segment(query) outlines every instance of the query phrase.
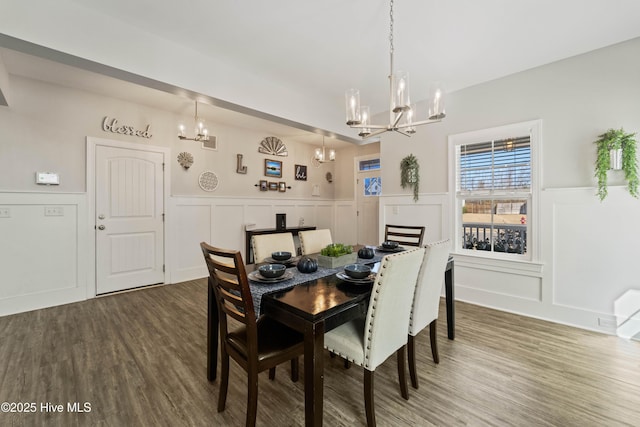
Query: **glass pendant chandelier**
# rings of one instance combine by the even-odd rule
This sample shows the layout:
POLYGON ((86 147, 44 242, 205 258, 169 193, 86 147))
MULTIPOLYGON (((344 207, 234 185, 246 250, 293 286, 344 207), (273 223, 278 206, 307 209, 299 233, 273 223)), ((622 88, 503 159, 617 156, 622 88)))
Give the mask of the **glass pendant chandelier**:
POLYGON ((359 135, 364 139, 375 136, 388 131, 395 131, 407 136, 410 136, 416 132, 415 127, 421 125, 439 122, 446 116, 443 89, 437 84, 431 85, 429 90, 426 120, 416 121, 416 105, 410 103, 409 88, 409 78, 408 73, 402 71, 394 72, 394 46, 393 33, 394 21, 393 12, 394 0, 390 1, 390 74, 389 123, 385 125, 375 125, 370 123, 370 107, 360 105, 360 91, 352 88, 346 91, 345 95, 346 109, 346 124, 355 129, 359 129, 359 135))
POLYGON ((183 124, 179 124, 179 132, 178 136, 180 140, 204 141, 203 142, 209 141, 209 134, 205 124, 204 120, 198 117, 198 104, 196 100, 195 104, 194 129, 194 137, 187 137, 185 132, 186 128, 183 124))

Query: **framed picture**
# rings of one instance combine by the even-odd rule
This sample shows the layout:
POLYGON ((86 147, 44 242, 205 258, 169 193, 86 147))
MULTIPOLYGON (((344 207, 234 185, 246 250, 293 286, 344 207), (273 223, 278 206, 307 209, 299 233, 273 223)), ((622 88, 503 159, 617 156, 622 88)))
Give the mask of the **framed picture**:
POLYGON ((208 141, 203 141, 201 145, 202 149, 212 150, 217 151, 218 148, 216 135, 214 136, 210 135, 208 141))
POLYGON ((265 159, 265 176, 270 177, 278 177, 278 178, 282 177, 282 162, 277 160, 265 159))
POLYGON ((279 192, 286 192, 286 183, 284 182, 279 182, 279 189, 278 187, 279 192))
POLYGON ((277 191, 278 189, 278 183, 276 182, 269 182, 268 185, 269 190, 272 191, 277 191))
POLYGON ((266 180, 260 180, 259 187, 261 192, 262 191, 267 191, 268 189, 268 184, 266 180))
POLYGON ((296 164, 295 167, 295 180, 307 181, 307 166, 305 165, 300 165, 296 164))

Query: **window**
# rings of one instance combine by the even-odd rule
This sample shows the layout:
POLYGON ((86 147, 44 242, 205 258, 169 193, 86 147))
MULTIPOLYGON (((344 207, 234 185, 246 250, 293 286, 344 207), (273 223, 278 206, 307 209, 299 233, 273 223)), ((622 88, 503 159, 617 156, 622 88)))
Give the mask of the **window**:
POLYGON ((380 170, 380 158, 373 158, 375 159, 363 160, 359 161, 358 163, 358 167, 360 172, 367 171, 376 170, 380 170))
POLYGON ((537 144, 539 122, 526 123, 450 136, 450 147, 455 175, 452 192, 456 211, 455 224, 456 252, 461 253, 511 259, 533 260, 531 232, 535 219, 536 189, 535 148, 537 144))

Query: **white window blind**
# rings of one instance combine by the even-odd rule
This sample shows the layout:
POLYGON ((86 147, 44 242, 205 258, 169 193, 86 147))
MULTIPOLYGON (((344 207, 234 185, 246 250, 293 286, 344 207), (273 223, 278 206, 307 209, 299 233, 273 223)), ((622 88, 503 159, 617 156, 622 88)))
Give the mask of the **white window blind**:
POLYGON ((457 191, 462 193, 512 192, 531 191, 531 145, 529 136, 524 136, 493 141, 459 145, 457 150, 458 158, 457 191))

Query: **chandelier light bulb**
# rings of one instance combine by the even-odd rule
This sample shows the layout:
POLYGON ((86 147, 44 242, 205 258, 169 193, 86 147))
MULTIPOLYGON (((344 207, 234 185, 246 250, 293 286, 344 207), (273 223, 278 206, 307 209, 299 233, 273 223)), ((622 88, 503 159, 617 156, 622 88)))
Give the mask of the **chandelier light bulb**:
POLYGON ((346 110, 346 122, 349 126, 356 125, 361 123, 361 119, 360 98, 359 90, 355 89, 350 89, 345 92, 346 110))

